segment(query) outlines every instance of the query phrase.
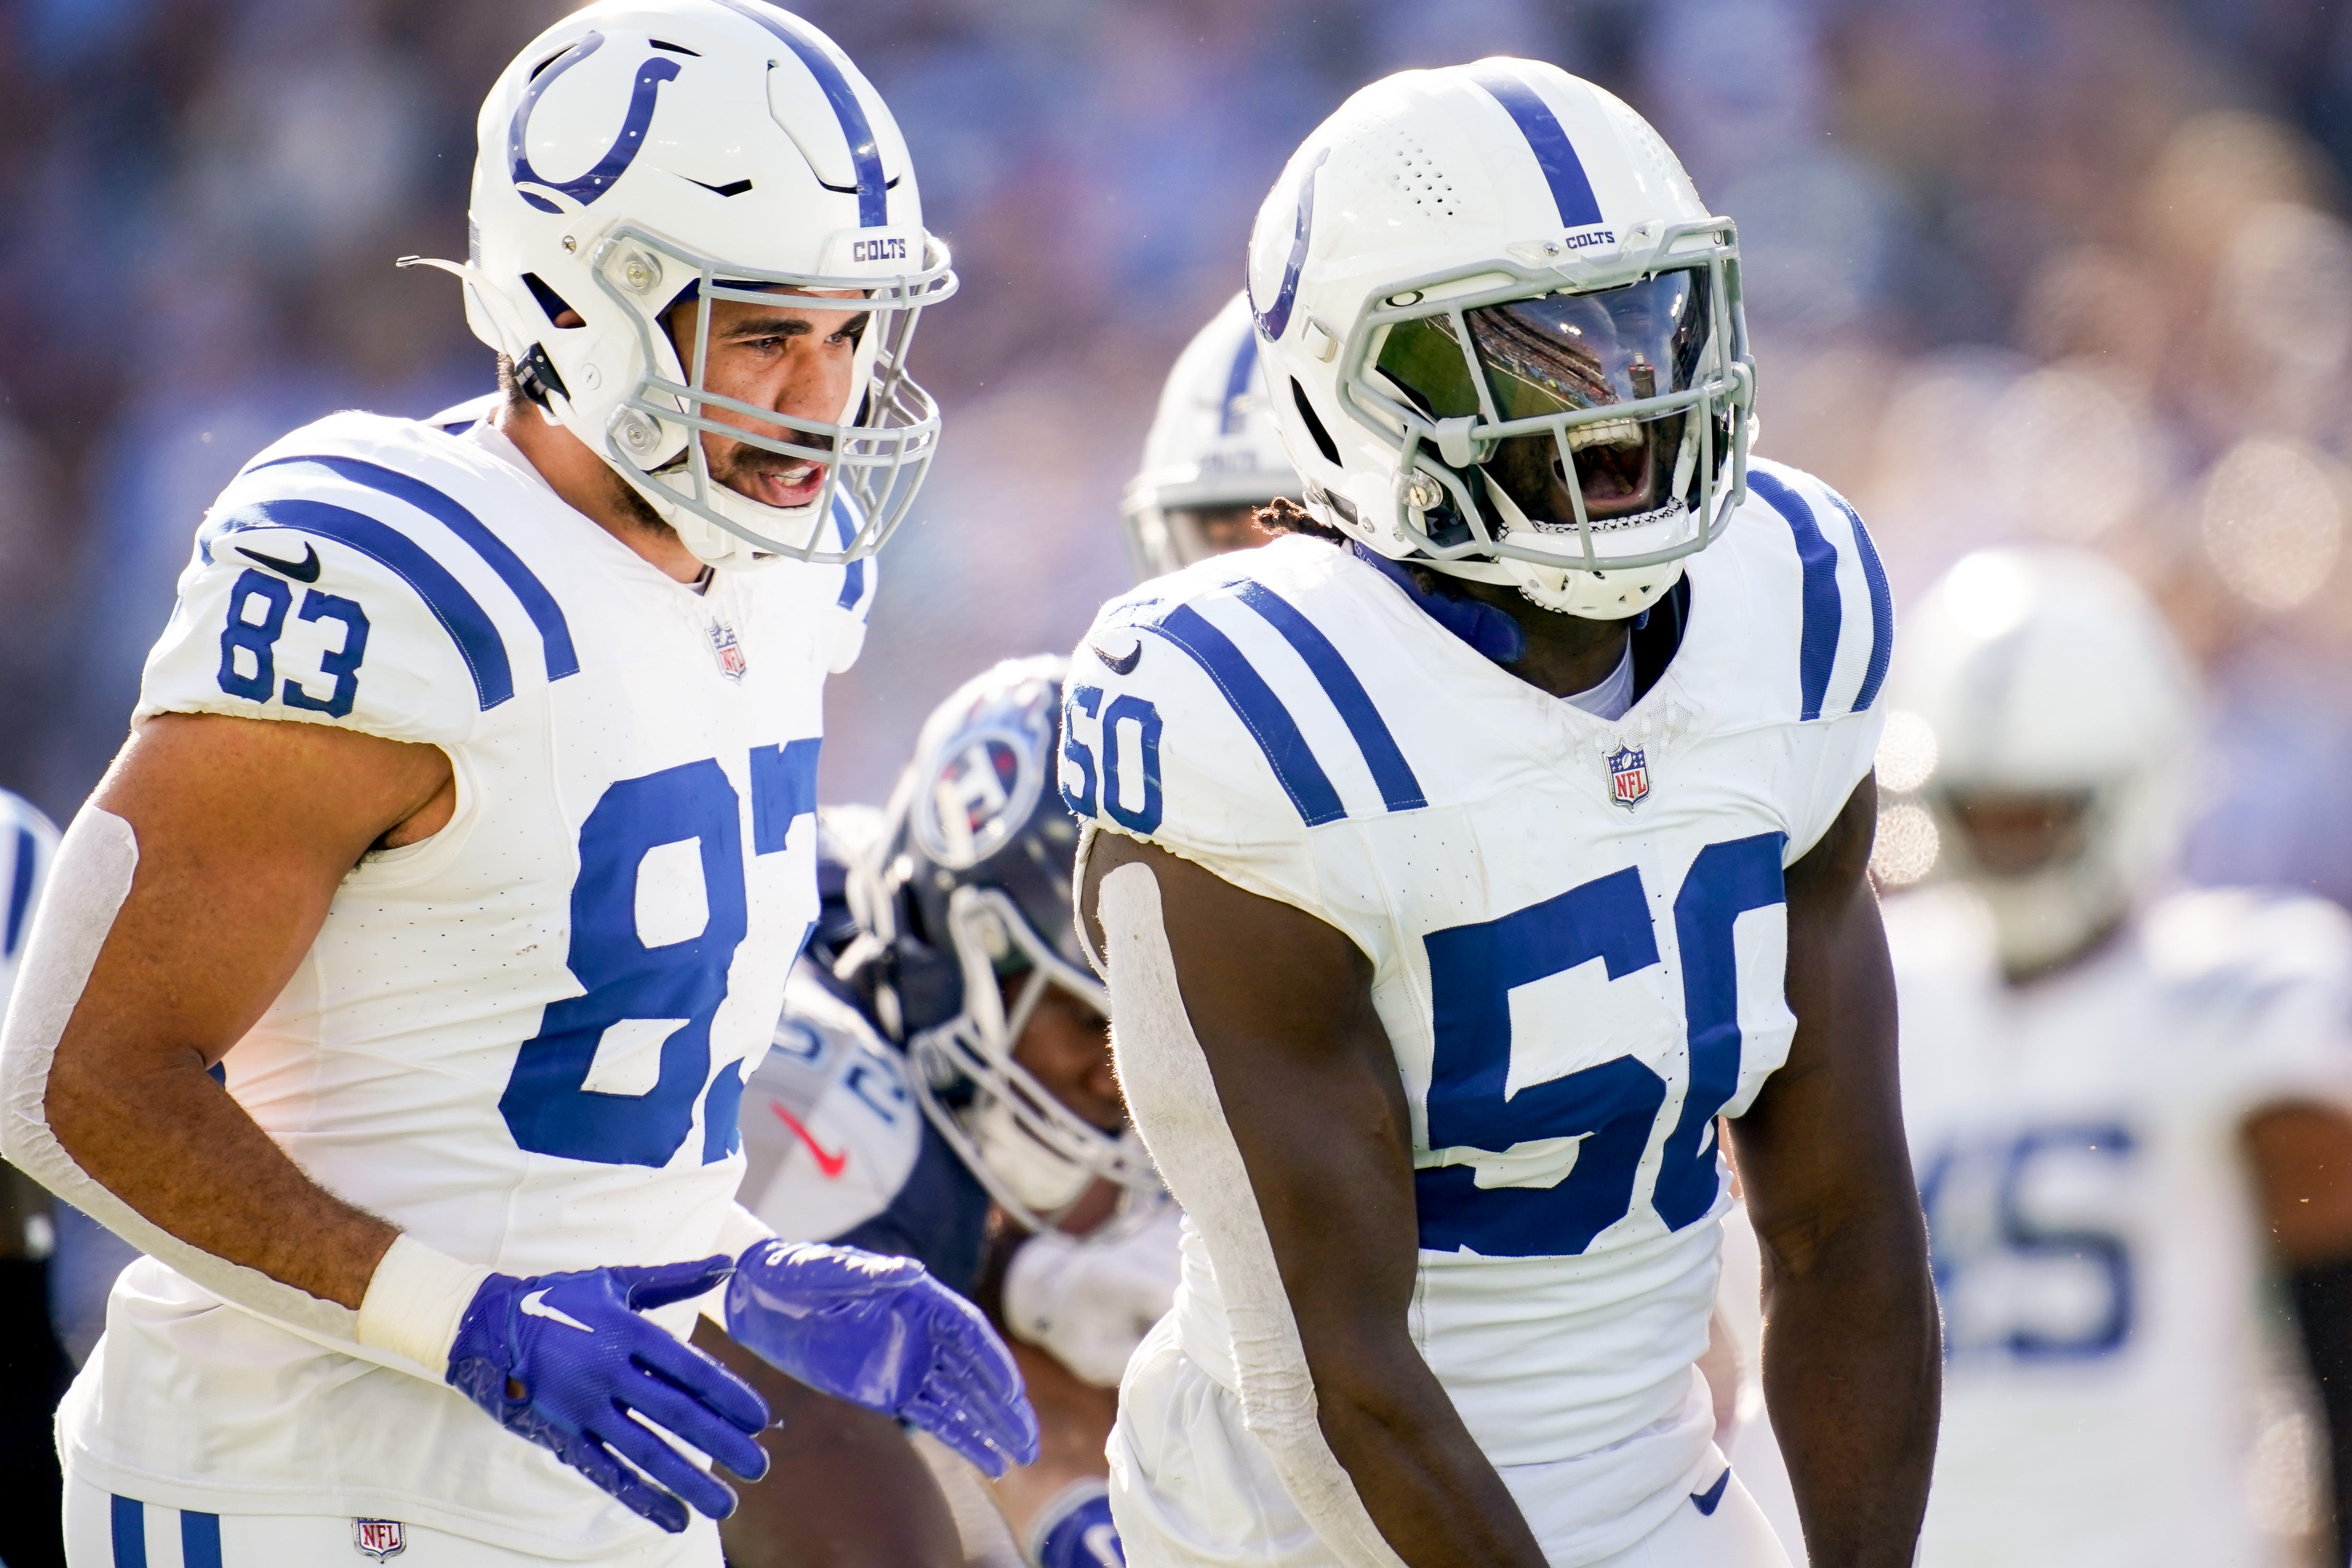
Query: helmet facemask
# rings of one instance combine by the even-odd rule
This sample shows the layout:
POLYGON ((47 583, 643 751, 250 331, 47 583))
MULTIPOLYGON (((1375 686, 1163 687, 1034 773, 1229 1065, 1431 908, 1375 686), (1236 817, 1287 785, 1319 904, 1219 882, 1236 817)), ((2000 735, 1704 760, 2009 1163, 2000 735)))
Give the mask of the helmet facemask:
POLYGON ((1359 419, 1398 442, 1396 510, 1403 535, 1433 563, 1515 562, 1550 571, 1507 574, 1523 584, 1568 572, 1601 575, 1665 566, 1711 543, 1743 497, 1755 383, 1740 305, 1737 241, 1728 219, 1675 226, 1631 263, 1565 264, 1541 270, 1490 262, 1377 290, 1342 353, 1339 396, 1359 419))
POLYGON ((1128 1200, 1157 1193, 1160 1181, 1132 1128, 1104 1129, 1077 1115, 1013 1057, 1023 1034, 1049 991, 1059 991, 1108 1020, 1108 994, 1092 973, 1073 964, 1031 926, 1012 897, 994 888, 962 887, 949 900, 947 937, 961 968, 963 1004, 954 1018, 914 1035, 908 1044, 918 1093, 927 1115, 998 1203, 1032 1231, 1055 1228, 1077 1207, 1097 1179, 1113 1184, 1128 1200), (1008 1013, 999 975, 1009 976, 1013 1004, 1008 1013))
POLYGON ((907 351, 922 309, 950 296, 957 285, 943 246, 926 240, 921 270, 888 278, 763 271, 700 256, 625 223, 596 244, 590 263, 597 286, 625 315, 639 342, 640 378, 606 417, 599 453, 674 526, 690 518, 751 545, 756 555, 835 564, 870 555, 903 521, 935 452, 940 421, 936 404, 905 371, 907 351), (867 313, 844 406, 831 421, 784 414, 717 393, 707 384, 713 310, 698 310, 689 364, 682 363, 663 318, 691 300, 773 304, 777 293, 835 296, 828 308, 862 307, 867 313), (703 438, 707 433, 788 458, 824 464, 824 483, 813 502, 789 509, 771 507, 728 487, 713 475, 703 438), (826 534, 836 499, 845 489, 863 516, 855 533, 826 534), (762 435, 715 415, 714 410, 791 433, 783 437, 762 435))

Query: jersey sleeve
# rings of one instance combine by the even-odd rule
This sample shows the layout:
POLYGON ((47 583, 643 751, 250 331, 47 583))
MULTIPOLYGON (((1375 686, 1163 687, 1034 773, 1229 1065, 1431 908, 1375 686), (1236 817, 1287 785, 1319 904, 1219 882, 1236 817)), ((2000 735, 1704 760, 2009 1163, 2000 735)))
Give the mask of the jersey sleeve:
POLYGON ((1794 689, 1778 696, 1793 700, 1801 753, 1790 810, 1789 862, 1794 864, 1826 833, 1861 781, 1871 772, 1885 721, 1882 691, 1895 650, 1895 628, 1891 589, 1870 534, 1855 510, 1827 484, 1798 470, 1759 461, 1749 469, 1749 487, 1785 523, 1796 562, 1788 586, 1796 597, 1794 689))
POLYGON ((1083 822, 1154 844, 1199 865, 1247 891, 1318 913, 1322 904, 1308 833, 1318 803, 1311 794, 1302 805, 1300 776, 1310 766, 1294 725, 1286 730, 1281 700, 1233 642, 1189 605, 1143 599, 1113 602, 1073 653, 1064 697, 1059 784, 1064 804, 1083 822))
POLYGON ((373 510, 352 494, 323 495, 299 479, 265 468, 239 478, 200 528, 171 619, 146 661, 137 717, 181 711, 322 723, 401 741, 449 745, 467 740, 484 712, 513 697, 516 675, 504 640, 476 592, 388 506, 373 510))
POLYGON ((2176 895, 2150 912, 2146 931, 2150 957, 2183 1019, 2201 1015, 2207 1026, 2191 1036, 2210 1043, 2191 1070, 2200 1101, 2233 1121, 2268 1107, 2296 1102, 2326 1105, 2352 1113, 2352 920, 2334 905, 2311 898, 2226 889, 2176 895))

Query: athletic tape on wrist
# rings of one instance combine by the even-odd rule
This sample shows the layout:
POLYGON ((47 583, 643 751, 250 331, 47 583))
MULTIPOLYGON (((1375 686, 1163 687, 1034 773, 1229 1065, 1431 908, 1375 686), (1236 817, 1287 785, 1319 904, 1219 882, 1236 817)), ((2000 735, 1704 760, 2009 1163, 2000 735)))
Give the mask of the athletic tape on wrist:
POLYGON ((1244 1427, 1260 1442, 1295 1505, 1344 1568, 1405 1568, 1368 1513, 1351 1479, 1322 1438, 1312 1377, 1245 1165, 1225 1121, 1216 1087, 1181 999, 1155 876, 1148 866, 1132 862, 1108 872, 1099 886, 1098 909, 1106 940, 1118 1070, 1133 1119, 1167 1184, 1206 1243, 1228 1318, 1244 1427))
POLYGON ((360 1344, 407 1359, 436 1376, 446 1377, 449 1351, 465 1311, 492 1270, 467 1265, 423 1245, 404 1234, 397 1237, 376 1268, 357 1314, 356 1337, 360 1344))

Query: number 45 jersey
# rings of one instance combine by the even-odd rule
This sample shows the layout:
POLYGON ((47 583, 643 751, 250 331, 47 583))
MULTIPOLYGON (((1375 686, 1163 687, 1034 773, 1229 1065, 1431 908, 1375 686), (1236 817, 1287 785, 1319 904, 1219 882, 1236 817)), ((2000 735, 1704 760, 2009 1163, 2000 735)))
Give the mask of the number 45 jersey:
MULTIPOLYGON (((1869 767, 1881 725, 1874 703, 1892 647, 1891 604, 1869 539, 1841 500, 1805 475, 1759 463, 1747 502, 1687 570, 1682 635, 1664 667, 1619 721, 1601 721, 1515 677, 1435 621, 1381 566, 1320 540, 1297 536, 1160 579, 1108 605, 1072 658, 1061 787, 1077 815, 1190 858, 1245 890, 1297 907, 1346 933, 1372 961, 1372 991, 1410 1103, 1421 1242, 1411 1330, 1471 1432, 1512 1489, 1553 1564, 1586 1563, 1628 1546, 1721 1477, 1694 1362, 1706 1344, 1726 1197, 1714 1118, 1743 1112, 1790 1047, 1783 871, 1820 839, 1869 767)), ((1188 1230, 1175 1323, 1185 1355, 1236 1395, 1230 1333, 1206 1247, 1188 1230)))
MULTIPOLYGON (((444 749, 456 773, 456 816, 426 841, 364 858, 341 883, 314 943, 279 997, 225 1059, 226 1090, 315 1181, 446 1253, 513 1275, 694 1258, 717 1252, 740 1173, 738 1097, 773 1032, 789 964, 816 913, 813 806, 823 680, 859 648, 869 568, 788 563, 713 578, 706 595, 669 578, 560 500, 502 435, 342 413, 291 435, 248 464, 203 521, 172 620, 150 658, 140 710, 330 725, 444 749)), ((60 1416, 68 1465, 115 1493, 199 1511, 319 1513, 406 1520, 551 1556, 592 1556, 658 1533, 541 1448, 509 1436, 447 1387, 331 1349, 216 1300, 153 1260, 141 1260, 115 1289, 105 1337, 60 1416)))
POLYGON ((1924 1568, 2108 1568, 2152 1563, 2282 1565, 2298 1560, 2284 1538, 2264 1534, 2249 1506, 2247 1466, 2264 1364, 2289 1364, 2260 1332, 2284 1314, 2262 1300, 2269 1258, 2241 1134, 2251 1115, 2294 1102, 2352 1110, 2352 927, 2336 908, 2313 900, 2216 889, 2179 894, 2155 906, 2097 955, 2020 990, 2002 983, 1981 911, 1963 890, 1947 887, 1891 900, 1885 914, 1901 1006, 1906 1110, 1947 1330, 1943 1422, 1921 1553, 1924 1568))

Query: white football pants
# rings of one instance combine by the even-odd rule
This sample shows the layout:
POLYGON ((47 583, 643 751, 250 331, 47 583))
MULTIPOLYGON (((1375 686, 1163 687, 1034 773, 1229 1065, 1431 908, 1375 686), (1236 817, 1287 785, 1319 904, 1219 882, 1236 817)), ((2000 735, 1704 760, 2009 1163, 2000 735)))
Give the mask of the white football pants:
MULTIPOLYGON (((582 1559, 520 1552, 414 1524, 369 1521, 378 1528, 364 1535, 353 1518, 316 1515, 205 1514, 120 1497, 79 1478, 68 1478, 65 1506, 66 1552, 68 1568, 367 1568, 371 1563, 395 1560, 400 1568, 582 1568, 582 1559)), ((593 1559, 593 1568, 721 1568, 722 1555, 714 1522, 696 1513, 685 1532, 613 1556, 593 1559)))
MULTIPOLYGON (((1165 1319, 1131 1362, 1108 1449, 1111 1505, 1129 1568, 1339 1568, 1339 1563, 1293 1504, 1257 1440, 1242 1424, 1238 1400, 1179 1351, 1165 1319)), ((1573 1558, 1574 1568, 1790 1568, 1790 1561, 1759 1508, 1735 1475, 1726 1472, 1708 1494, 1675 1508, 1665 1521, 1630 1546, 1599 1560, 1573 1558)))

